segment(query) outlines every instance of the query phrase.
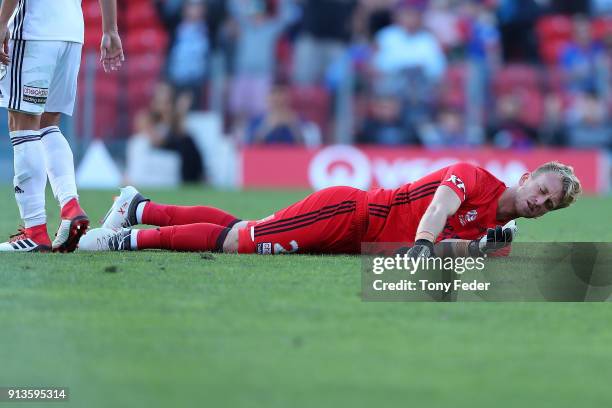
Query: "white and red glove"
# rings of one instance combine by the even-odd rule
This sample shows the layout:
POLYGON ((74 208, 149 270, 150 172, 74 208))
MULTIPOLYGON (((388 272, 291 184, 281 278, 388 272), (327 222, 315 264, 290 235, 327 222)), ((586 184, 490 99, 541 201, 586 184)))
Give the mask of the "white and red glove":
POLYGON ((510 245, 518 233, 518 228, 515 221, 513 220, 502 226, 497 226, 494 228, 489 228, 486 235, 479 239, 470 242, 469 247, 469 253, 473 256, 480 256, 497 251, 510 245))

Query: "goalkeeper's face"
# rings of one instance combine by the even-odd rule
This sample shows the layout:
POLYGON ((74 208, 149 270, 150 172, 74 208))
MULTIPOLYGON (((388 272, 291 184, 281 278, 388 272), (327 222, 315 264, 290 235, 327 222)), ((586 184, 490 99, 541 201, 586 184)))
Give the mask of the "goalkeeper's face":
POLYGON ((539 217, 556 208, 561 201, 563 189, 562 180, 559 174, 551 172, 546 172, 534 177, 528 173, 524 174, 519 181, 519 185, 516 196, 516 207, 519 217, 534 218, 539 217))

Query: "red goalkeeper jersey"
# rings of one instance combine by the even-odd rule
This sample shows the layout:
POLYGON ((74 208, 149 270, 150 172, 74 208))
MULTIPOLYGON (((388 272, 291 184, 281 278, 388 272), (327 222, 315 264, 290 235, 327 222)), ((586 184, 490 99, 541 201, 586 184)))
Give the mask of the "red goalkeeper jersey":
POLYGON ((470 240, 480 238, 490 228, 505 223, 496 219, 499 197, 507 189, 506 185, 484 169, 468 163, 460 163, 438 170, 414 182, 395 189, 379 189, 368 192, 368 227, 364 242, 414 242, 417 228, 422 217, 432 200, 436 189, 441 185, 446 185, 455 192, 461 201, 461 205, 455 214, 448 219, 443 231, 438 237, 438 241, 452 238, 470 240))

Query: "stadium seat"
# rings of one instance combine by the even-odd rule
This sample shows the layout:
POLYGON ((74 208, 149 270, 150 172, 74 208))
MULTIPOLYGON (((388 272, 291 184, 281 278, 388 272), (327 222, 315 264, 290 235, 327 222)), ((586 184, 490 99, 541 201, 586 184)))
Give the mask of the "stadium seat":
POLYGON ((467 78, 467 68, 465 64, 461 63, 457 64, 453 64, 448 67, 445 74, 444 81, 450 83, 454 85, 459 85, 463 86, 467 78))
POLYGON ((438 101, 440 106, 449 107, 462 108, 466 105, 466 101, 465 90, 457 88, 455 89, 447 89, 442 91, 438 101))
POLYGON ((152 28, 148 28, 128 32, 124 46, 126 52, 130 55, 142 54, 156 52, 160 53, 165 51, 168 44, 168 36, 164 31, 152 28))
POLYGON ((567 80, 565 72, 561 68, 550 66, 545 68, 544 78, 545 82, 544 81, 545 86, 548 91, 557 93, 563 91, 567 80))
POLYGON ((288 77, 291 73, 292 67, 293 49, 292 44, 290 40, 287 36, 282 36, 277 43, 276 51, 276 55, 278 63, 277 70, 280 76, 288 77))
POLYGON ((449 66, 445 74, 440 91, 440 104, 447 106, 463 106, 465 99, 465 91, 468 72, 466 64, 454 64, 449 66))
POLYGON ((95 137, 101 139, 109 139, 117 136, 118 121, 119 115, 119 108, 116 103, 107 102, 103 103, 96 103, 95 133, 95 137))
POLYGON ((162 27, 161 22, 160 22, 156 11, 151 1, 139 2, 137 1, 129 3, 125 17, 125 23, 130 30, 135 30, 149 28, 153 28, 157 29, 162 27))
POLYGON ((562 40, 566 41, 572 38, 573 30, 573 24, 570 17, 563 15, 544 16, 537 22, 536 31, 541 42, 546 42, 550 40, 562 40))
POLYGON ((137 80, 135 79, 128 81, 127 90, 128 113, 130 118, 134 118, 137 113, 149 105, 150 99, 152 96, 155 86, 158 81, 158 76, 152 77, 143 77, 137 80))
MULTIPOLYGON (((94 75, 94 90, 96 97, 102 97, 108 99, 116 98, 120 92, 120 83, 118 75, 103 73, 101 69, 94 75)), ((85 92, 89 90, 85 89, 90 86, 87 82, 87 78, 84 73, 79 76, 78 89, 79 92, 85 92)))
POLYGON ((294 109, 304 118, 317 124, 321 130, 322 134, 326 133, 329 120, 331 99, 328 91, 324 87, 316 86, 294 86, 291 90, 291 98, 294 109))
POLYGON ((540 83, 540 74, 537 68, 529 65, 521 64, 512 64, 501 68, 497 73, 493 82, 494 90, 496 93, 505 92, 516 88, 537 89, 540 83))
POLYGON ((537 89, 519 89, 512 92, 520 98, 521 102, 521 114, 520 116, 523 121, 530 126, 536 128, 542 123, 544 112, 544 100, 541 91, 537 89))
POLYGON ((101 12, 98 0, 83 0, 82 5, 83 15, 86 22, 92 20, 101 20, 101 12))
POLYGON ((554 65, 558 63, 562 53, 566 46, 567 46, 568 42, 563 40, 555 40, 542 44, 540 48, 540 54, 544 62, 549 65, 554 65))
POLYGON ((125 63, 126 74, 129 80, 137 80, 143 76, 146 77, 154 77, 159 75, 161 71, 165 56, 160 53, 148 53, 144 54, 137 54, 129 58, 125 63))
POLYGON ((604 17, 597 19, 593 23, 593 34, 596 39, 601 40, 607 37, 612 36, 612 16, 607 16, 609 17, 604 17))
POLYGON ((557 64, 559 56, 563 48, 573 37, 573 24, 570 17, 562 15, 545 16, 539 20, 536 27, 539 43, 539 47, 540 55, 545 63, 550 64, 557 64))
POLYGON ((108 100, 116 101, 120 94, 120 83, 117 76, 101 74, 96 76, 95 88, 96 98, 102 98, 108 100))

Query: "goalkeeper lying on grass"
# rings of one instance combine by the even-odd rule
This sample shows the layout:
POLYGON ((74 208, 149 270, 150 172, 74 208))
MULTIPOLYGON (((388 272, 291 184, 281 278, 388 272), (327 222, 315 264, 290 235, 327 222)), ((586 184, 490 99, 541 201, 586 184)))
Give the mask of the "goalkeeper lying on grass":
POLYGON ((443 168, 420 179, 396 189, 377 189, 368 192, 349 187, 332 187, 313 193, 301 201, 258 221, 242 220, 220 209, 204 206, 187 207, 161 204, 146 199, 133 187, 125 187, 105 217, 103 227, 89 231, 80 241, 80 249, 95 251, 161 249, 177 251, 214 251, 227 253, 258 254, 305 253, 316 254, 355 254, 360 252, 361 242, 391 242, 416 243, 408 250, 411 256, 434 256, 434 244, 443 241, 453 243, 445 246, 445 256, 478 256, 485 252, 507 246, 512 240, 517 228, 512 220, 520 217, 536 218, 550 211, 570 206, 581 191, 581 186, 571 167, 555 162, 550 162, 521 177, 517 187, 508 187, 484 169, 468 163, 460 163, 443 168), (157 229, 134 229, 139 224, 155 225, 157 229))

